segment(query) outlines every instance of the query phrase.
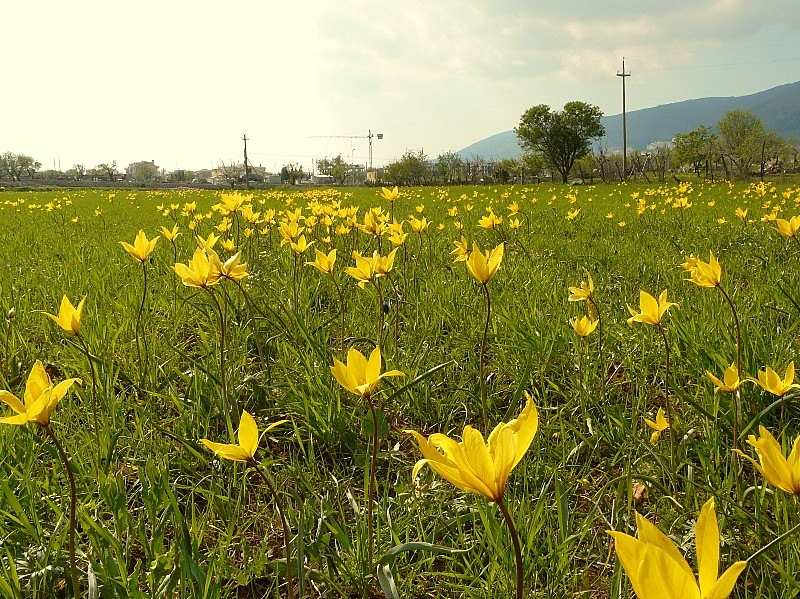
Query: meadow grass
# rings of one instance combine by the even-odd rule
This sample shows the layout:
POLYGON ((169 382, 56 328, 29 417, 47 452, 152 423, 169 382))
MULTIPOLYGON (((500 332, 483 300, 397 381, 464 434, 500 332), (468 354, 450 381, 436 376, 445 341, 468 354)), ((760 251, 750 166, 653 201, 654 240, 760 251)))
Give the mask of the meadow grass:
MULTIPOLYGON (((4 316, 0 330, 0 387, 21 396, 31 364, 41 358, 56 381, 79 376, 83 383, 57 405, 52 425, 71 457, 78 484, 78 558, 85 593, 101 597, 285 597, 281 524, 268 491, 244 464, 218 461, 198 440, 234 442, 241 409, 253 413, 261 430, 276 420, 289 420, 264 436, 256 457, 279 485, 292 529, 293 568, 301 597, 381 597, 391 581, 400 597, 510 597, 514 587, 514 556, 497 505, 459 490, 425 467, 414 482, 410 472, 420 453, 404 429, 458 436, 467 423, 484 430, 479 375, 484 370, 490 427, 519 415, 527 390, 539 406, 539 430, 525 459, 512 471, 505 498, 521 536, 527 597, 632 597, 606 529, 634 533, 634 510, 652 520, 686 552, 692 547, 697 514, 708 497, 716 498, 724 566, 747 557, 800 522, 797 499, 768 484, 748 463, 733 457, 733 408, 730 394, 716 392, 704 372, 721 373, 737 358, 733 313, 720 292, 694 286, 680 265, 692 254, 706 260, 712 251, 723 267, 723 282, 742 323, 742 378, 770 365, 781 374, 798 353, 800 317, 800 243, 777 234, 772 219, 800 214, 800 187, 789 183, 739 184, 694 182, 671 185, 501 186, 403 189, 392 207, 375 189, 255 190, 248 201, 265 221, 252 226, 237 212, 228 232, 220 233, 219 192, 70 190, 0 193, 0 216, 7 232, 0 247, 0 307, 4 316), (406 376, 383 380, 375 396, 380 449, 377 457, 374 543, 383 578, 376 580, 369 556, 365 508, 372 423, 366 403, 340 388, 329 371, 344 342, 366 353, 376 345, 377 297, 371 284, 362 289, 342 269, 354 264, 351 251, 389 253, 391 242, 357 230, 337 235, 338 210, 356 206, 359 223, 371 206, 393 212, 409 234, 396 256, 390 284, 381 278, 383 359, 406 376), (214 290, 227 318, 224 373, 220 369, 220 317, 208 293, 182 285, 171 266, 190 259, 200 237, 213 233, 235 241, 250 274, 242 283, 250 302, 230 281, 214 290), (677 416, 655 445, 643 420, 664 406, 665 347, 655 327, 627 324, 628 305, 638 309, 640 289, 680 303, 663 318, 671 359, 669 390, 677 416), (485 313, 484 292, 450 253, 462 234, 485 250, 505 242, 504 262, 488 286, 492 310, 483 369, 479 360, 485 313), (97 371, 99 431, 93 426, 90 369, 80 344, 41 313, 55 313, 64 293, 75 303, 87 296, 81 329, 97 371), (585 313, 585 302, 567 302, 568 288, 586 280, 590 272, 603 325, 602 353, 597 332, 588 337, 585 351, 568 321, 585 313), (141 228, 150 237, 175 224, 181 231, 173 244, 161 237, 149 262, 147 296, 143 298, 142 268, 118 243, 132 241, 141 228), (299 207, 312 247, 299 257, 280 240, 279 221, 299 207), (332 247, 338 251, 333 280, 304 263, 332 247), (491 230, 478 225, 489 209, 503 221, 491 230), (409 216, 431 222, 426 232, 411 231, 409 216), (136 321, 140 304, 143 355, 138 359, 136 321), (326 206, 336 205, 330 226, 325 224, 326 206), (674 465, 670 455, 670 434, 676 439, 674 465)), ((0 435, 0 597, 50 597, 66 593, 68 573, 66 480, 53 447, 35 427, 2 426, 0 435)), ((733 597, 792 597, 800 594, 800 547, 795 536, 754 558, 734 589, 733 597)), ((738 447, 763 424, 788 447, 798 433, 798 392, 788 394, 781 423, 781 402, 752 383, 744 385, 738 447)))

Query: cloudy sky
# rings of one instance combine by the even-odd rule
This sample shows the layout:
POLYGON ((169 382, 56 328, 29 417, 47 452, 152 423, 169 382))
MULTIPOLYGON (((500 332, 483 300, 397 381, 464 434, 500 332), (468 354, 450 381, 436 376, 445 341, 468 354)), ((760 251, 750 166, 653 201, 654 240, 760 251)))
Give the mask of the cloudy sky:
POLYGON ((313 159, 340 154, 361 164, 368 161, 368 131, 385 135, 373 145, 374 165, 385 164, 411 148, 433 157, 515 127, 526 108, 543 103, 557 108, 574 99, 598 105, 606 115, 621 113, 621 60, 625 57, 628 110, 707 96, 739 96, 800 80, 800 14, 796 0, 755 2, 740 0, 603 1, 465 0, 232 0, 213 2, 202 0, 30 0, 14 2, 2 0, 0 54, 5 57, 0 98, 0 150, 32 155, 47 168, 116 161, 120 167, 137 160, 153 160, 166 170, 210 168, 221 162, 242 161, 242 134, 247 134, 250 161, 275 171, 291 160, 311 169, 313 159))

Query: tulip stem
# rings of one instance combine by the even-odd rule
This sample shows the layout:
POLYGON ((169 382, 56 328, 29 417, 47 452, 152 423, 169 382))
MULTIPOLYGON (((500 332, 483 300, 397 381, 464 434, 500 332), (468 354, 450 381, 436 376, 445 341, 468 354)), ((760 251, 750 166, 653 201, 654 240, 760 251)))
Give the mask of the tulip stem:
POLYGON ((65 467, 67 473, 70 489, 70 504, 69 527, 68 546, 73 595, 76 599, 81 596, 76 562, 75 547, 76 515, 76 509, 77 497, 75 479, 68 457, 63 448, 51 429, 49 424, 42 426, 45 431, 56 448, 65 467))
POLYGON ((373 504, 375 492, 377 457, 379 446, 378 426, 374 404, 369 393, 365 393, 364 396, 368 403, 372 420, 372 443, 367 504, 367 526, 368 548, 368 563, 371 572, 373 565, 374 542, 373 535, 373 504))
POLYGON ((480 396, 484 423, 484 427, 488 429, 488 417, 487 394, 485 375, 485 355, 488 332, 490 322, 491 308, 490 296, 487 284, 483 282, 482 286, 486 299, 486 316, 483 333, 481 340, 479 358, 479 374, 480 378, 479 383, 480 396))
POLYGON ((91 390, 92 394, 92 400, 93 420, 95 433, 98 443, 98 449, 99 447, 99 432, 98 417, 96 393, 96 386, 97 386, 95 366, 86 341, 80 333, 79 331, 76 335, 81 345, 89 363, 92 380, 92 386, 91 390))
POLYGON ((284 540, 284 555, 286 563, 287 591, 287 595, 288 599, 293 599, 294 595, 293 580, 293 566, 291 561, 290 546, 290 531, 283 504, 275 486, 267 474, 253 458, 249 463, 259 474, 273 497, 282 524, 284 540))
POLYGON ((376 290, 377 298, 377 304, 378 316, 376 340, 378 349, 383 351, 383 327, 384 323, 383 300, 379 284, 378 285, 377 279, 373 278, 372 281, 376 290))
MULTIPOLYGON (((224 311, 213 291, 209 288, 205 287, 212 299, 219 314, 220 330, 220 360, 219 364, 220 372, 220 379, 223 401, 223 409, 230 429, 230 423, 228 399, 227 388, 227 379, 225 369, 225 351, 226 321, 224 311)), ((232 429, 228 431, 232 434, 232 429)))
POLYGON ((339 302, 340 318, 341 353, 343 359, 345 355, 345 307, 344 298, 340 287, 331 269, 330 275, 337 293, 339 302))
POLYGON ((665 367, 664 386, 665 400, 667 408, 669 423, 670 451, 670 470, 672 475, 676 475, 675 466, 676 458, 675 437, 674 426, 675 428, 674 412, 669 393, 670 354, 668 339, 661 323, 658 321, 657 326, 663 340, 665 349, 665 367))
POLYGON ((135 332, 136 344, 140 374, 140 392, 144 381, 144 371, 142 353, 140 332, 141 326, 141 319, 146 299, 147 291, 147 274, 146 261, 142 259, 143 275, 143 287, 142 298, 137 315, 135 327, 135 332))
POLYGON ((254 307, 249 296, 244 287, 239 280, 231 278, 237 286, 244 297, 248 310, 251 324, 253 328, 254 338, 257 350, 262 366, 268 368, 263 355, 257 321, 256 320, 254 307))
POLYGON ((601 379, 601 399, 605 399, 606 379, 606 372, 604 360, 603 345, 603 332, 601 315, 597 305, 591 295, 588 298, 589 305, 595 314, 598 322, 598 352, 600 365, 601 379))
POLYGON ((516 599, 522 599, 523 595, 524 574, 522 554, 520 542, 518 534, 512 518, 505 505, 501 497, 496 502, 508 526, 511 536, 515 554, 516 570, 516 599))

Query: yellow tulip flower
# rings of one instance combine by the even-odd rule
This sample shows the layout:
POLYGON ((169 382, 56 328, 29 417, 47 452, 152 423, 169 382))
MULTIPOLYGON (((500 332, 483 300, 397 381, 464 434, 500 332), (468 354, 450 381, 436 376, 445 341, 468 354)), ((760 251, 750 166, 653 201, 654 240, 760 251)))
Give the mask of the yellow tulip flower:
POLYGON ((301 235, 297 241, 291 241, 289 242, 292 249, 295 253, 300 254, 304 253, 309 247, 316 242, 312 241, 308 243, 305 237, 305 235, 301 235))
POLYGON ((373 269, 376 276, 382 276, 387 275, 392 270, 394 261, 398 248, 394 248, 387 256, 381 256, 376 250, 373 255, 373 269))
POLYGON ((665 289, 661 294, 658 301, 651 295, 644 291, 640 291, 640 313, 628 306, 628 309, 632 316, 626 321, 630 326, 634 322, 641 322, 647 324, 656 325, 660 324, 661 320, 668 309, 673 306, 679 306, 679 304, 667 301, 667 290, 665 289))
POLYGON ((0 399, 15 411, 18 415, 0 418, 0 423, 16 425, 23 425, 29 422, 45 427, 49 425, 51 415, 59 401, 64 397, 71 386, 76 382, 80 383, 80 379, 74 378, 68 379, 54 386, 41 361, 37 360, 34 365, 28 377, 22 402, 16 396, 5 390, 0 390, 0 399))
POLYGON ((687 260, 682 266, 686 270, 690 272, 691 278, 686 279, 701 287, 706 287, 710 288, 719 286, 722 274, 720 264, 711 252, 709 262, 705 262, 692 255, 687 260))
POLYGON ((180 233, 178 231, 178 226, 176 223, 171 230, 166 228, 167 227, 162 226, 161 229, 162 234, 168 241, 173 242, 180 233))
POLYGON ((415 464, 412 474, 414 480, 421 468, 428 465, 446 480, 461 490, 481 494, 491 501, 498 501, 503 498, 507 480, 511 471, 521 460, 528 449, 538 429, 538 412, 532 398, 527 394, 527 402, 519 417, 507 423, 500 422, 490 434, 486 443, 480 432, 469 425, 465 427, 460 443, 443 434, 432 434, 427 438, 412 429, 404 431, 414 436, 424 457, 415 464))
POLYGON ((758 439, 754 434, 748 437, 747 443, 755 448, 761 462, 759 465, 754 459, 737 449, 736 452, 752 462, 755 467, 770 483, 786 492, 800 496, 800 435, 795 439, 792 450, 788 458, 784 458, 780 445, 765 427, 759 426, 760 437, 758 439))
POLYGON ((669 423, 665 416, 663 408, 659 408, 656 415, 656 420, 654 421, 644 417, 645 424, 654 431, 651 436, 651 443, 656 444, 660 438, 662 432, 670 427, 669 423))
POLYGON ((485 255, 480 250, 474 242, 472 251, 466 261, 466 265, 469 272, 474 279, 485 286, 495 274, 503 258, 504 252, 504 244, 501 243, 485 255))
POLYGON ((776 227, 776 231, 781 235, 787 237, 796 237, 797 233, 800 228, 800 215, 797 215, 790 218, 789 220, 777 218, 775 221, 776 227))
POLYGON ((200 249, 207 251, 212 249, 219 239, 219 237, 212 232, 205 239, 199 236, 196 237, 197 242, 200 249))
POLYGON ((399 196, 399 191, 397 186, 396 186, 391 190, 383 186, 381 192, 384 198, 393 203, 399 196))
POLYGON ((367 258, 361 255, 358 251, 353 251, 353 257, 356 263, 356 267, 349 267, 345 268, 345 273, 351 276, 357 280, 360 287, 363 288, 369 283, 374 281, 376 275, 374 271, 374 260, 371 258, 367 258))
POLYGON ((208 250, 208 255, 212 266, 212 270, 216 272, 220 278, 224 278, 236 281, 240 281, 244 278, 248 276, 247 268, 247 264, 239 264, 241 257, 241 252, 238 252, 229 258, 223 263, 216 253, 212 250, 208 250))
POLYGON ((314 267, 321 272, 326 274, 330 274, 333 272, 334 264, 336 260, 336 249, 332 249, 327 255, 315 248, 315 260, 312 262, 306 262, 306 264, 314 267))
POLYGON ((581 281, 580 287, 569 287, 568 290, 570 294, 567 301, 586 301, 591 299, 595 288, 593 280, 590 274, 587 271, 588 283, 581 281))
POLYGON ((637 513, 636 517, 638 538, 617 531, 606 531, 614 538, 616 553, 639 599, 725 599, 730 595, 740 574, 748 564, 744 561, 735 562, 719 577, 719 534, 714 499, 710 498, 703 507, 695 529, 698 570, 697 578, 687 562, 673 542, 654 525, 637 513))
POLYGON ((146 261, 150 257, 159 238, 159 235, 149 240, 143 230, 140 230, 136 236, 133 246, 123 241, 119 242, 128 253, 135 259, 141 262, 146 261))
MULTIPOLYGON (((216 455, 225 459, 236 461, 242 461, 250 463, 255 461, 254 456, 258 446, 260 437, 258 429, 254 419, 247 411, 243 411, 241 416, 239 429, 237 434, 238 440, 238 444, 225 444, 213 442, 207 439, 201 439, 201 442, 216 455)), ((287 420, 281 420, 272 424, 264 430, 264 434, 281 424, 287 422, 287 420)))
POLYGON ((600 321, 591 319, 585 315, 580 319, 574 318, 570 319, 570 323, 577 334, 582 337, 587 337, 595 330, 600 321))
POLYGON ((502 223, 502 217, 498 217, 494 212, 490 211, 488 214, 480 218, 478 222, 479 226, 486 229, 494 229, 502 223))
POLYGON ((469 255, 469 250, 468 241, 466 237, 462 235, 459 241, 454 241, 455 249, 450 252, 450 256, 451 255, 455 256, 454 263, 462 261, 466 262, 469 255))
POLYGON ((409 222, 411 227, 413 231, 417 233, 421 233, 427 231, 430 224, 426 217, 421 218, 423 219, 418 219, 413 216, 409 216, 409 222))
POLYGON ((709 371, 706 371, 706 375, 715 384, 715 393, 719 391, 734 392, 744 381, 741 380, 735 363, 733 363, 725 370, 722 381, 709 371))
POLYGON ((61 327, 65 331, 77 335, 81 326, 81 317, 86 297, 81 300, 76 308, 71 303, 65 294, 62 298, 58 316, 48 313, 44 313, 61 327))
POLYGON ((229 252, 232 252, 236 247, 235 241, 231 238, 226 238, 222 243, 222 245, 223 249, 229 252))
POLYGON ((200 288, 204 288, 219 283, 220 272, 216 269, 206 253, 202 249, 197 248, 188 264, 176 263, 173 268, 176 273, 181 279, 185 286, 200 288))
POLYGON ((390 376, 404 376, 404 373, 397 370, 393 370, 381 373, 381 355, 380 348, 376 347, 368 359, 356 349, 352 348, 348 351, 346 364, 335 358, 331 371, 333 375, 343 388, 359 396, 370 396, 381 379, 390 376))
POLYGON ((771 368, 768 365, 764 371, 759 371, 757 380, 749 376, 749 380, 756 383, 765 390, 779 397, 783 397, 793 389, 800 388, 800 384, 794 383, 795 371, 794 362, 792 361, 788 365, 783 379, 771 368))

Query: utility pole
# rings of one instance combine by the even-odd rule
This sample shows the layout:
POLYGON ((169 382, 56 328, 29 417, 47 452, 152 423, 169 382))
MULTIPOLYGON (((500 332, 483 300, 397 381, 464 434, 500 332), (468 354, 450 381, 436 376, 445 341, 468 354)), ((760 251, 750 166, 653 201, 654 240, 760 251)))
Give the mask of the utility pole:
POLYGON ((247 152, 247 138, 245 133, 242 139, 244 143, 244 163, 245 175, 246 189, 249 190, 249 170, 247 152))
POLYGON ((623 145, 623 175, 622 179, 624 182, 627 178, 627 141, 626 118, 626 103, 625 82, 625 78, 631 76, 630 72, 625 73, 625 62, 623 56, 622 65, 622 72, 617 72, 617 76, 622 77, 622 123, 623 145))

